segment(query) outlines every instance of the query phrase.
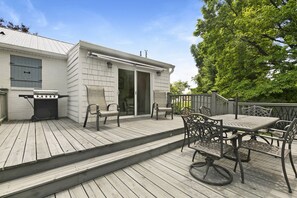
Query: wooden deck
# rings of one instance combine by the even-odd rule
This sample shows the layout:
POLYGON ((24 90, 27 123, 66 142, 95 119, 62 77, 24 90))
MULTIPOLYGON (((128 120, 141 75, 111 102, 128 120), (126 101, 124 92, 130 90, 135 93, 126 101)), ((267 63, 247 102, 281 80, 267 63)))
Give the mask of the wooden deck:
POLYGON ((159 121, 149 118, 127 119, 121 120, 121 125, 119 128, 114 121, 108 121, 106 125, 101 124, 100 131, 96 131, 95 127, 95 123, 88 123, 87 127, 83 129, 82 125, 75 122, 69 119, 65 118, 57 120, 52 120, 36 122, 26 121, 14 121, 4 122, 0 127, 0 169, 6 169, 11 167, 65 155, 92 149, 93 148, 100 147, 124 141, 152 135, 167 131, 174 130, 183 127, 181 118, 177 117, 173 120, 165 119, 159 121))
MULTIPOLYGON (((13 196, 18 197, 42 197, 42 192, 52 198, 75 197, 83 198, 88 197, 258 197, 297 197, 297 181, 294 177, 289 161, 287 160, 287 170, 293 193, 289 194, 282 172, 280 160, 276 158, 253 152, 249 163, 243 163, 245 174, 245 184, 241 183, 239 169, 236 173, 232 172, 235 162, 225 159, 216 162, 229 169, 233 174, 233 182, 225 186, 213 186, 202 183, 194 179, 189 173, 189 166, 191 162, 193 151, 185 146, 183 153, 179 149, 163 154, 174 147, 164 149, 160 156, 152 158, 160 153, 153 154, 148 150, 163 150, 162 144, 167 145, 182 139, 183 124, 181 118, 177 116, 174 120, 166 119, 157 120, 149 118, 127 119, 121 120, 121 127, 117 127, 116 122, 110 121, 105 125, 101 124, 100 132, 95 130, 95 123, 89 123, 85 129, 82 125, 65 118, 58 120, 51 120, 38 122, 22 121, 14 121, 4 122, 0 127, 0 197, 9 195, 9 191, 19 193, 13 196), (57 193, 50 195, 48 188, 61 189, 57 193), (23 190, 16 191, 21 188, 28 188, 26 192, 20 196, 23 190), (66 176, 59 181, 58 177, 64 174, 66 176), (54 183, 49 188, 46 184, 50 182, 54 183), (30 186, 38 186, 30 191, 30 186), (102 172, 100 177, 91 175, 98 174, 102 172), (70 173, 77 175, 70 178, 70 173), (138 161, 132 161, 137 158, 142 158, 138 161), (136 156, 130 157, 130 152, 136 156), (63 185, 74 186, 69 188, 63 185), (109 170, 110 165, 114 168, 109 170)), ((293 158, 297 163, 297 141, 293 146, 293 158)), ((198 154, 195 160, 204 160, 198 154)), ((175 149, 178 144, 174 143, 175 149)))
MULTIPOLYGON (((189 173, 189 166, 191 162, 193 151, 185 147, 183 153, 178 149, 154 158, 145 161, 97 178, 81 184, 64 191, 55 194, 48 197, 55 198, 64 198, 77 197, 81 198, 94 197, 187 197, 256 197, 254 198, 265 197, 283 198, 290 197, 297 197, 297 179, 295 179, 289 161, 287 164, 287 169, 293 193, 288 193, 286 183, 285 183, 279 159, 258 153, 252 153, 252 161, 243 164, 245 173, 245 184, 241 183, 239 170, 235 174, 232 170, 235 163, 227 159, 221 160, 217 163, 227 168, 233 173, 233 182, 225 186, 213 186, 202 183, 194 179, 189 173)), ((297 145, 295 145, 294 156, 295 161, 297 161, 297 145)), ((198 154, 195 160, 204 160, 198 154)))

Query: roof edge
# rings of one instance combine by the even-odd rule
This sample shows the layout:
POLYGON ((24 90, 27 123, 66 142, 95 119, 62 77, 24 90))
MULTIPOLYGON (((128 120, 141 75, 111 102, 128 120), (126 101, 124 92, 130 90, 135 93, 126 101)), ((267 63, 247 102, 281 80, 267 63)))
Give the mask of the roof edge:
POLYGON ((36 49, 24 47, 8 44, 2 43, 1 44, 0 42, 0 47, 8 50, 12 49, 15 50, 25 52, 33 53, 37 55, 53 56, 54 57, 62 59, 67 59, 68 55, 66 54, 62 54, 50 52, 36 49))

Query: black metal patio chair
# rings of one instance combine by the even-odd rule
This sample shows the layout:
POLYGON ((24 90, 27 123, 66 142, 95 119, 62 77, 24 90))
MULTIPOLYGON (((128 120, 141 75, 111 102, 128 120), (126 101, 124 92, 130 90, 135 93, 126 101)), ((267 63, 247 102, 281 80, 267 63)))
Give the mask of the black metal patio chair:
MULTIPOLYGON (((254 116, 266 117, 270 117, 272 112, 272 108, 266 108, 261 106, 253 105, 252 106, 244 107, 243 106, 241 110, 243 115, 254 116)), ((265 134, 269 131, 266 129, 261 129, 257 131, 255 131, 255 132, 252 136, 251 134, 251 139, 255 139, 256 141, 256 137, 259 137, 263 139, 266 143, 270 144, 270 142, 265 138, 266 137, 261 135, 264 134, 265 134)), ((250 159, 250 151, 249 149, 247 156, 247 161, 251 160, 250 159)))
POLYGON ((189 107, 184 107, 183 109, 182 107, 180 114, 182 117, 184 125, 184 137, 183 144, 181 148, 181 153, 183 150, 183 148, 186 142, 188 132, 187 131, 187 127, 186 123, 184 119, 184 115, 185 116, 191 115, 190 114, 195 112, 194 109, 193 109, 189 107))
MULTIPOLYGON (((242 139, 244 135, 241 135, 238 137, 239 149, 246 149, 258 152, 276 157, 281 159, 281 163, 284 176, 286 183, 288 187, 288 191, 291 193, 292 192, 288 178, 285 165, 285 159, 288 155, 289 156, 291 165, 293 169, 295 176, 297 179, 297 175, 293 160, 291 149, 292 147, 292 143, 297 132, 297 118, 295 118, 290 124, 285 133, 283 137, 280 137, 266 136, 266 138, 276 140, 283 143, 282 144, 281 146, 275 146, 271 144, 267 144, 267 143, 255 140, 256 139, 244 140, 242 139)), ((273 132, 278 132, 277 129, 273 132)), ((237 163, 235 166, 235 170, 237 168, 236 167, 237 163)), ((270 129, 271 132, 274 129, 270 129)), ((282 132, 283 131, 279 131, 281 134, 282 132)))
MULTIPOLYGON (((223 120, 215 120, 208 117, 202 114, 198 113, 194 113, 187 115, 182 115, 183 119, 186 124, 188 136, 188 147, 195 150, 192 160, 193 162, 197 153, 198 153, 205 157, 205 162, 196 162, 191 165, 189 170, 191 175, 198 180, 205 183, 215 185, 224 185, 228 184, 232 182, 233 178, 232 174, 225 168, 214 163, 215 160, 223 159, 225 153, 230 151, 234 151, 238 162, 242 171, 242 167, 240 159, 238 155, 237 149, 228 144, 224 143, 223 134, 223 120)), ((244 182, 243 173, 241 171, 242 178, 242 182, 244 182)))
POLYGON ((83 127, 86 127, 86 125, 88 118, 89 113, 92 115, 96 115, 96 123, 97 131, 99 131, 99 117, 105 117, 104 124, 106 124, 107 118, 108 117, 113 116, 117 116, 117 123, 118 127, 120 126, 119 119, 120 109, 118 104, 114 103, 109 104, 107 105, 105 98, 105 93, 104 88, 97 86, 87 86, 86 84, 88 107, 87 105, 86 115, 83 127), (110 107, 115 105, 115 109, 111 110, 110 107))

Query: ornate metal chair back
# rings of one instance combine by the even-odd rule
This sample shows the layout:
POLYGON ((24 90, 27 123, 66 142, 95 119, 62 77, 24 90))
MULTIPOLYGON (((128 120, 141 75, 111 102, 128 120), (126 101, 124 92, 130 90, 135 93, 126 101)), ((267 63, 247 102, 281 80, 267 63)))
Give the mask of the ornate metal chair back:
POLYGON ((259 106, 254 105, 252 106, 246 107, 242 107, 242 114, 247 115, 253 116, 270 117, 272 112, 272 108, 266 108, 259 106))
POLYGON ((208 116, 212 116, 211 109, 205 106, 201 106, 199 109, 199 111, 200 113, 205 115, 208 116))

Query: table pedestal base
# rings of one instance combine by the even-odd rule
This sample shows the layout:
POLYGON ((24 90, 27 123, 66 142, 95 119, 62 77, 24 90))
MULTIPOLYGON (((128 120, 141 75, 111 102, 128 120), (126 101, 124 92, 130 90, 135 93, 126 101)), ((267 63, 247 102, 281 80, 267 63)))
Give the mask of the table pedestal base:
POLYGON ((230 172, 226 169, 220 166, 215 164, 211 164, 211 166, 207 166, 207 163, 205 162, 196 162, 191 165, 189 171, 192 176, 196 179, 200 181, 208 184, 220 186, 230 184, 233 180, 233 178, 230 172))

